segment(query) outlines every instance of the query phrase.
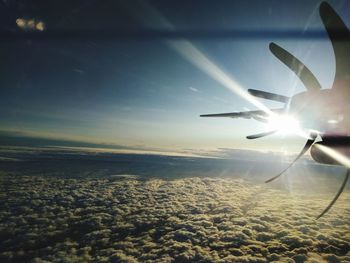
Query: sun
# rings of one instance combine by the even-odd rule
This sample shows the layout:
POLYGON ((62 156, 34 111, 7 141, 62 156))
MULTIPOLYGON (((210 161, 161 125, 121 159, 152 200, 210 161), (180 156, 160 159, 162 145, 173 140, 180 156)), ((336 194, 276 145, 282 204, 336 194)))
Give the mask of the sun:
POLYGON ((290 135, 301 134, 302 132, 298 119, 291 115, 287 115, 286 114, 282 115, 274 115, 269 117, 268 119, 267 126, 269 130, 275 130, 282 135, 290 135))

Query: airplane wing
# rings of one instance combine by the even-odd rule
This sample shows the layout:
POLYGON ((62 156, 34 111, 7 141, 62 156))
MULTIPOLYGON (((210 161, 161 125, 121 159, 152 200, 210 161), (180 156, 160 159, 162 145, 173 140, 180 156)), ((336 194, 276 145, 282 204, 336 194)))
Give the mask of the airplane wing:
MULTIPOLYGON (((200 115, 200 117, 220 117, 239 118, 243 118, 248 119, 252 118, 261 121, 263 121, 264 117, 268 117, 268 113, 264 111, 260 110, 254 110, 254 111, 234 112, 228 113, 208 114, 200 115)), ((279 109, 271 109, 272 112, 278 113, 282 113, 286 110, 283 108, 279 109)))

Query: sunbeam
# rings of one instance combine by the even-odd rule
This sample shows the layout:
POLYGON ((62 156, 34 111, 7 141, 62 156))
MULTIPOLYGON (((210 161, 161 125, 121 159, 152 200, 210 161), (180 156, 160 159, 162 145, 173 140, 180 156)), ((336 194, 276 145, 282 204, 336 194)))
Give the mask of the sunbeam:
POLYGON ((176 41, 169 41, 169 40, 165 42, 183 57, 199 69, 231 91, 235 93, 258 108, 271 115, 275 114, 263 104, 250 95, 244 88, 239 85, 239 83, 225 73, 219 66, 214 63, 197 48, 193 44, 186 40, 176 41))
MULTIPOLYGON (((182 39, 184 40, 165 40, 165 43, 185 59, 229 90, 233 92, 241 97, 261 110, 262 110, 271 116, 275 115, 272 111, 259 101, 252 96, 235 80, 227 74, 217 65, 213 62, 202 52, 188 40, 182 39)), ((139 1, 139 8, 143 9, 144 13, 141 18, 130 5, 128 9, 133 15, 145 25, 150 27, 159 26, 170 31, 175 31, 175 27, 160 13, 154 8, 146 2, 142 1, 139 1)))

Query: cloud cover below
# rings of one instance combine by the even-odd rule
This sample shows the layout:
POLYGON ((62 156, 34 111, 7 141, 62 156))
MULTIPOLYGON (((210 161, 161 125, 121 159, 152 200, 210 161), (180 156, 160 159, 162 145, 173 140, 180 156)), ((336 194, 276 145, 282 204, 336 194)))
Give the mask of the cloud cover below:
POLYGON ((244 262, 350 262, 350 234, 349 227, 350 209, 349 205, 350 195, 346 192, 329 214, 317 221, 313 219, 329 201, 329 196, 315 193, 308 194, 303 191, 296 191, 292 193, 246 182, 239 179, 191 178, 171 180, 153 179, 141 179, 124 177, 74 179, 33 176, 13 176, 2 174, 1 183, 0 226, 0 258, 2 262, 20 261, 27 262, 90 262, 244 262))

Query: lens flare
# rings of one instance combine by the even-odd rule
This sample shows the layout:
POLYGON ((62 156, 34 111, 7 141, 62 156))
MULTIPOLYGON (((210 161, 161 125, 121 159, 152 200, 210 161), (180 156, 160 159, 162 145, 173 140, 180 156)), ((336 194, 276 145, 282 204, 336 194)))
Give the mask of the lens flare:
POLYGON ((288 115, 275 115, 277 114, 270 116, 267 118, 268 121, 267 125, 269 130, 277 130, 280 134, 285 135, 290 135, 295 134, 300 135, 302 134, 302 130, 300 126, 299 122, 294 116, 288 115))

